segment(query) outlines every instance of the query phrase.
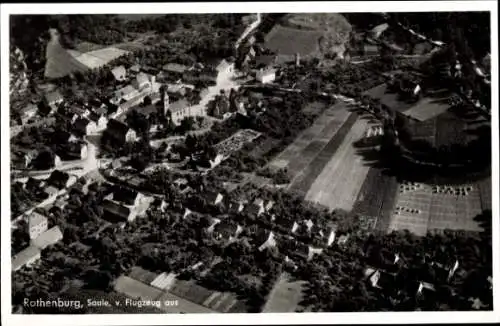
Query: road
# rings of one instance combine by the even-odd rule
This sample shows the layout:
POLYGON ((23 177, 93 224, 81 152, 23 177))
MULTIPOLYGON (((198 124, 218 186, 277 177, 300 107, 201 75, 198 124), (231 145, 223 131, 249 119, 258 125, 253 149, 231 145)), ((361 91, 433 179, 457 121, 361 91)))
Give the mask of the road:
POLYGON ((255 21, 247 27, 235 44, 235 48, 238 49, 242 41, 254 30, 260 25, 261 21, 261 15, 260 13, 256 13, 257 17, 256 21, 255 21))

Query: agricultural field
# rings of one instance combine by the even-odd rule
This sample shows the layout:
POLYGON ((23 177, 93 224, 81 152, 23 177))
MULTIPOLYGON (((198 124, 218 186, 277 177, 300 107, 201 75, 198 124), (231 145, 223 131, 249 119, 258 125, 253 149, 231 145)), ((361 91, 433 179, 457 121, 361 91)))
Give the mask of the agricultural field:
POLYGON ((395 177, 387 175, 381 168, 371 167, 360 190, 352 211, 361 216, 377 217, 376 229, 383 231, 387 230, 388 224, 393 211, 395 201, 398 188, 398 183, 395 177))
MULTIPOLYGON (((472 187, 467 191, 467 195, 451 193, 441 193, 433 191, 433 186, 424 184, 417 184, 417 187, 405 190, 403 184, 396 196, 395 208, 392 214, 388 227, 389 231, 406 229, 418 235, 424 236, 428 232, 433 232, 447 229, 454 230, 477 231, 481 230, 480 226, 472 219, 482 212, 482 204, 479 186, 475 183, 470 185, 462 185, 465 187, 472 187)), ((460 186, 454 186, 455 189, 460 186)))
POLYGON ((291 178, 293 178, 309 164, 341 127, 347 120, 351 113, 347 110, 346 105, 341 102, 325 110, 321 116, 317 118, 313 125, 301 133, 292 144, 291 144, 272 161, 269 165, 271 169, 276 170, 280 168, 287 168, 291 178))
POLYGON ((281 26, 283 25, 277 25, 265 36, 265 46, 274 52, 278 53, 285 56, 293 56, 298 52, 302 58, 310 55, 314 55, 318 52, 319 45, 318 41, 322 34, 323 33, 313 30, 301 30, 296 28, 281 26))
POLYGON ((283 273, 279 277, 269 295, 268 300, 263 308, 262 312, 275 313, 284 313, 295 312, 299 304, 302 300, 302 289, 304 285, 305 281, 291 281, 287 273, 283 273))
POLYGON ((108 47, 100 49, 83 53, 73 50, 69 52, 76 60, 85 66, 91 69, 97 68, 102 66, 115 59, 128 53, 128 51, 123 50, 113 47, 108 47))
POLYGON ((46 55, 47 60, 45 65, 44 76, 47 78, 59 78, 67 75, 73 72, 79 71, 83 72, 88 70, 88 67, 77 60, 65 49, 61 45, 56 37, 54 35, 54 39, 47 44, 46 55))
POLYGON ((350 119, 347 121, 353 124, 346 129, 347 122, 343 127, 308 167, 306 171, 301 177, 296 179, 294 186, 301 191, 307 191, 305 199, 311 201, 327 206, 331 209, 339 208, 346 210, 351 210, 368 172, 370 167, 358 153, 353 144, 364 136, 369 123, 366 119, 356 119, 357 117, 353 115, 354 119, 350 119))

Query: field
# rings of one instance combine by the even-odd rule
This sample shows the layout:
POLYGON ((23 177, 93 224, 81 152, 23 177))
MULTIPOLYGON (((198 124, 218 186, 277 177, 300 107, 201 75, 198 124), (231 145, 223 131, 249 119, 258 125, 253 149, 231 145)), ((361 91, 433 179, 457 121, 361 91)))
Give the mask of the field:
POLYGON ((82 53, 81 52, 72 50, 68 51, 76 60, 85 66, 91 69, 98 68, 119 57, 128 53, 128 51, 122 50, 115 47, 107 47, 96 50, 88 52, 82 53))
POLYGON ((59 78, 67 75, 70 73, 78 71, 83 72, 89 69, 88 67, 77 60, 65 49, 61 46, 59 42, 55 40, 49 42, 47 46, 46 55, 47 59, 45 67, 44 74, 46 78, 59 78))
POLYGON ((437 193, 433 193, 432 186, 428 185, 422 184, 420 188, 413 190, 397 193, 395 208, 389 223, 389 230, 401 230, 406 229, 418 235, 424 235, 428 232, 432 232, 447 229, 454 230, 477 231, 481 230, 480 226, 472 219, 482 212, 482 204, 480 190, 477 183, 470 185, 473 189, 464 196, 460 195, 437 193), (408 212, 404 210, 397 210, 398 207, 402 207, 417 210, 417 212, 408 212))
POLYGON ((393 211, 395 199, 398 188, 398 183, 395 177, 387 175, 380 169, 375 167, 371 167, 360 190, 356 201, 353 208, 353 212, 362 216, 378 217, 377 218, 376 228, 383 231, 387 230, 388 224, 393 211))
POLYGON ((279 277, 269 295, 268 301, 266 303, 262 311, 265 313, 282 313, 295 312, 299 304, 302 299, 302 289, 304 282, 302 281, 297 281, 291 282, 287 274, 283 273, 279 277))
POLYGON ((217 152, 225 157, 236 151, 237 151, 243 147, 245 143, 251 142, 258 138, 262 134, 251 129, 244 129, 237 132, 215 145, 214 148, 217 152))
POLYGON ((293 56, 298 52, 302 58, 303 57, 317 53, 319 45, 318 40, 323 33, 312 30, 301 30, 296 28, 281 26, 283 25, 277 25, 265 36, 265 46, 280 55, 289 56, 293 56))
MULTIPOLYGON (((353 143, 362 138, 368 125, 367 120, 362 119, 358 119, 349 130, 344 130, 346 134, 344 138, 340 131, 317 157, 308 168, 309 172, 302 181, 307 186, 308 190, 305 199, 311 201, 330 207, 332 209, 339 208, 347 210, 351 210, 368 172, 369 167, 363 159, 358 153, 353 143), (335 138, 343 137, 343 141, 337 141, 335 138)), ((301 189, 307 189, 301 185, 301 189)))
POLYGON ((346 108, 344 104, 337 104, 325 110, 321 116, 317 118, 313 125, 301 133, 292 144, 291 144, 272 161, 268 166, 272 169, 287 168, 291 178, 295 177, 297 174, 307 166, 335 134, 349 117, 350 113, 346 108))

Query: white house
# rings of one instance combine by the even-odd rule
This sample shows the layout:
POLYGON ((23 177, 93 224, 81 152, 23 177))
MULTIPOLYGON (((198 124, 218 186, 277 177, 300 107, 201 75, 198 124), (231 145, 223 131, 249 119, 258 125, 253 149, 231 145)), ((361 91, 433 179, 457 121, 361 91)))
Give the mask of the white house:
POLYGON ((276 77, 276 70, 273 68, 265 68, 267 69, 261 68, 263 69, 258 70, 256 74, 256 80, 264 84, 274 82, 274 81, 276 77))

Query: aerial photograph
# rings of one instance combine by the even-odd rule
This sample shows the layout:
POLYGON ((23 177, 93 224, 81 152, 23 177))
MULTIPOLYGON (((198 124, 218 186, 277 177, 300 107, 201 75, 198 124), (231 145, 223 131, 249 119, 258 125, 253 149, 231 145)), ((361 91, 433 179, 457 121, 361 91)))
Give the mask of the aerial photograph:
POLYGON ((215 13, 96 14, 17 14, 8 16, 10 159, 3 163, 10 164, 10 293, 12 314, 154 314, 465 311, 493 311, 491 69, 490 11, 425 12, 215 13))

